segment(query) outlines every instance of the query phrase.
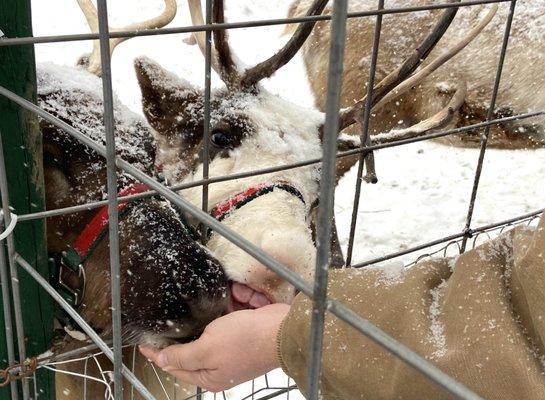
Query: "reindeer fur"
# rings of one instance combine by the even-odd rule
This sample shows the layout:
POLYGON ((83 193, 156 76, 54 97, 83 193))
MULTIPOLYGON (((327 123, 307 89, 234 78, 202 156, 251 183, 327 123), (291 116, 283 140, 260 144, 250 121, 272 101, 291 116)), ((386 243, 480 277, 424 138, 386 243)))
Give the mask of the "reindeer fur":
MULTIPOLYGON (((452 84, 463 78, 468 84, 468 92, 464 106, 451 126, 464 126, 485 120, 491 97, 505 23, 509 4, 502 4, 493 21, 466 48, 428 77, 417 87, 379 108, 374 108, 371 120, 371 133, 388 132, 393 128, 411 125, 434 114, 449 101, 452 84)), ((499 117, 535 111, 545 110, 545 39, 542 32, 545 27, 545 15, 535 6, 530 5, 531 0, 520 0, 517 5, 494 115, 499 117)), ((396 67, 418 44, 436 20, 441 11, 426 11, 422 12, 387 15, 383 19, 376 76, 377 82, 396 67)), ((365 94, 369 73, 375 18, 353 18, 348 21, 341 102, 343 107, 349 107, 365 94)), ((325 106, 330 29, 329 22, 318 22, 310 37, 303 47, 303 57, 317 108, 323 111, 325 106)), ((492 127, 489 146, 500 148, 532 148, 545 146, 545 117, 538 117, 492 127)), ((428 59, 432 59, 461 38, 470 26, 477 21, 486 8, 478 7, 461 7, 451 26, 428 59)), ((449 144, 471 148, 480 144, 481 130, 468 135, 450 136, 442 141, 449 144)), ((306 12, 311 0, 296 0, 289 10, 289 17, 301 16, 306 12)), ((371 9, 377 5, 362 1, 351 2, 351 12, 371 9)), ((386 4, 390 8, 411 5, 405 0, 397 0, 386 4)), ((359 133, 358 128, 354 125, 346 132, 359 133)))
MULTIPOLYGON (((123 335, 125 343, 147 343, 163 344, 175 341, 187 341, 199 334, 206 325, 225 311, 227 304, 227 282, 221 266, 211 253, 192 239, 184 230, 178 216, 169 204, 158 199, 148 198, 135 204, 120 219, 119 229, 121 264, 121 288, 123 335)), ((106 197, 106 164, 103 158, 43 119, 40 124, 43 135, 44 166, 47 209, 53 209, 101 200, 106 197)), ((104 143, 100 81, 96 76, 83 71, 45 64, 38 69, 39 105, 95 140, 104 143)), ((111 308, 108 236, 106 236, 85 262, 87 288, 79 312, 90 325, 105 337, 111 335, 111 308)), ((116 101, 115 109, 117 148, 117 154, 149 174, 153 174, 155 145, 152 129, 139 117, 131 113, 116 101)), ((58 260, 61 252, 71 244, 94 215, 95 210, 49 218, 47 222, 47 237, 49 254, 58 260)), ((81 378, 74 378, 58 373, 58 399, 81 399, 81 378)), ((129 175, 119 172, 118 185, 120 190, 135 182, 129 175)), ((73 372, 83 373, 80 366, 68 364, 64 368, 73 372)), ((90 398, 100 398, 102 393, 89 392, 90 398)), ((111 370, 111 365, 107 362, 101 366, 106 370, 111 370)), ((141 376, 145 380, 157 380, 153 373, 151 377, 141 376)), ((138 365, 139 370, 150 372, 149 368, 138 365)), ((139 363, 146 362, 139 357, 139 363)))

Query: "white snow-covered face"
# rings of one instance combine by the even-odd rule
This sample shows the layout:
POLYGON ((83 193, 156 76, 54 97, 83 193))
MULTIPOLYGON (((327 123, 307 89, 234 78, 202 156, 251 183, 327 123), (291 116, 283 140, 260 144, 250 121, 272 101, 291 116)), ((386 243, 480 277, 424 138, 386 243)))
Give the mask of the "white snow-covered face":
MULTIPOLYGON (((253 93, 242 92, 230 93, 222 90, 213 93, 211 102, 209 174, 210 178, 253 171, 269 167, 285 165, 321 156, 320 129, 324 114, 297 106, 263 90, 253 93)), ((209 209, 241 192, 258 185, 280 181, 287 182, 301 193, 304 201, 290 193, 277 189, 246 204, 229 215, 222 222, 279 261, 306 278, 311 279, 314 267, 315 249, 307 217, 310 205, 318 198, 319 169, 317 165, 303 167, 217 183, 209 186, 209 209)), ((160 133, 158 155, 165 177, 172 183, 189 183, 203 179, 202 153, 204 124, 204 106, 202 92, 147 59, 139 59, 135 64, 143 96, 144 111, 149 122, 160 133)), ((295 289, 268 270, 257 261, 219 235, 213 233, 207 245, 222 264, 231 280, 242 283, 273 302, 291 302, 295 294, 295 289)), ((202 188, 198 186, 181 192, 191 203, 201 206, 202 188)))

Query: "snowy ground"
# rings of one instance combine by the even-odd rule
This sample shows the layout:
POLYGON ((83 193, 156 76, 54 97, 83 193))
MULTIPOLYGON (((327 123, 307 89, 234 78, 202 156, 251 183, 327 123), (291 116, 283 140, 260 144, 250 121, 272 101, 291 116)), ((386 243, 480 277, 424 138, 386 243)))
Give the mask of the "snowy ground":
MULTIPOLYGON (((367 185, 363 187, 356 233, 354 262, 363 261, 461 231, 464 225, 478 154, 478 150, 450 148, 430 142, 424 142, 406 146, 382 150, 375 154, 379 179, 378 185, 367 185)), ((481 183, 476 204, 473 226, 495 222, 544 207, 545 187, 542 181, 545 176, 545 150, 527 151, 507 151, 487 150, 481 183)), ((204 61, 196 46, 188 46, 182 40, 188 36, 184 34, 131 39, 117 48, 113 60, 114 89, 123 103, 136 112, 140 112, 140 95, 132 67, 132 60, 138 55, 147 55, 191 82, 202 86, 204 81, 204 61)), ((36 36, 88 32, 86 23, 74 0, 33 0, 34 32, 36 36)), ((282 26, 231 30, 231 42, 238 55, 247 65, 263 60, 284 43, 286 37, 281 37, 282 26)), ((300 57, 295 59, 265 84, 268 89, 298 104, 312 106, 313 102, 300 57)), ((229 21, 285 17, 289 0, 253 0, 239 1, 229 0, 227 4, 229 21)), ((163 1, 110 0, 109 4, 111 25, 117 26, 143 19, 152 14, 159 14, 163 1)), ((36 46, 36 54, 38 62, 49 61, 72 66, 84 52, 89 52, 92 44, 85 42, 42 44, 36 46)), ((349 229, 356 171, 352 170, 340 183, 336 195, 336 214, 342 244, 346 246, 349 229)), ((181 26, 190 24, 185 2, 180 1, 178 16, 170 26, 181 26)), ((250 393, 251 386, 235 392, 234 399, 250 393)), ((414 261, 418 254, 414 253, 402 258, 404 262, 414 261)), ((278 385, 285 386, 286 378, 276 376, 278 385)))

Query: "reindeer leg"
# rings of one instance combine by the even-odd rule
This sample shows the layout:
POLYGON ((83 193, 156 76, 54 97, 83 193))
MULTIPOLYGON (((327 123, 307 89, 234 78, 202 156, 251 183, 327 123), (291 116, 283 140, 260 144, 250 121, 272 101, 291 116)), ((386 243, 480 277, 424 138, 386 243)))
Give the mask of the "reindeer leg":
MULTIPOLYGON (((331 238, 330 239, 331 243, 330 266, 332 268, 342 268, 345 264, 344 258, 338 237, 338 230, 337 232, 335 217, 333 217, 332 224, 331 238)), ((316 222, 317 212, 319 205, 316 201, 316 203, 312 205, 309 214, 310 223, 309 225, 311 229, 312 239, 316 245, 316 222)))
POLYGON ((343 255, 338 236, 338 232, 337 230, 335 217, 334 216, 332 221, 331 242, 331 256, 330 267, 338 269, 338 268, 342 268, 345 264, 344 256, 343 255))

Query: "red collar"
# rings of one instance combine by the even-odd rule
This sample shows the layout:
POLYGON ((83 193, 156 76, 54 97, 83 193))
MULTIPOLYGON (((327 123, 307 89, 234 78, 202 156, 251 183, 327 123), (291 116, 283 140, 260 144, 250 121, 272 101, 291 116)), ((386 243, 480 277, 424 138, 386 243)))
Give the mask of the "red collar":
MULTIPOLYGON (((271 192, 276 189, 283 190, 297 197, 305 204, 304 198, 300 191, 286 181, 278 181, 271 183, 265 183, 250 187, 243 191, 236 194, 215 206, 211 211, 211 215, 215 218, 221 221, 234 210, 238 209, 252 200, 263 195, 271 192)), ((108 207, 104 205, 96 214, 76 239, 72 247, 82 261, 87 257, 90 251, 93 246, 104 232, 108 226, 109 221, 108 212, 108 207)), ((143 184, 137 184, 121 191, 118 195, 120 197, 142 193, 148 191, 149 187, 143 184)), ((118 203, 118 212, 121 212, 127 207, 128 201, 118 203)))
MULTIPOLYGON (((108 208, 109 207, 105 206, 100 209, 82 231, 75 241, 72 247, 81 258, 82 260, 86 258, 91 249, 91 248, 107 228, 109 223, 108 208)), ((137 194, 145 192, 149 190, 149 186, 142 184, 137 184, 123 190, 118 193, 119 197, 137 194)), ((127 200, 118 203, 118 212, 122 212, 128 204, 127 200)))
MULTIPOLYGON (((79 235, 72 246, 62 253, 58 272, 58 279, 59 289, 66 299, 76 307, 80 305, 83 299, 86 284, 83 264, 95 247, 105 235, 109 223, 108 208, 106 205, 99 210, 79 235)), ((147 186, 142 184, 138 184, 121 191, 117 196, 126 196, 145 192, 149 190, 147 186)), ((120 213, 127 209, 129 202, 123 201, 118 203, 118 210, 120 213)))
POLYGON ((247 189, 234 195, 228 199, 220 203, 213 208, 210 213, 213 217, 220 221, 229 215, 235 210, 241 207, 256 198, 271 192, 276 189, 283 190, 297 197, 305 204, 304 198, 300 191, 287 181, 277 181, 272 183, 265 183, 250 187, 247 189))

